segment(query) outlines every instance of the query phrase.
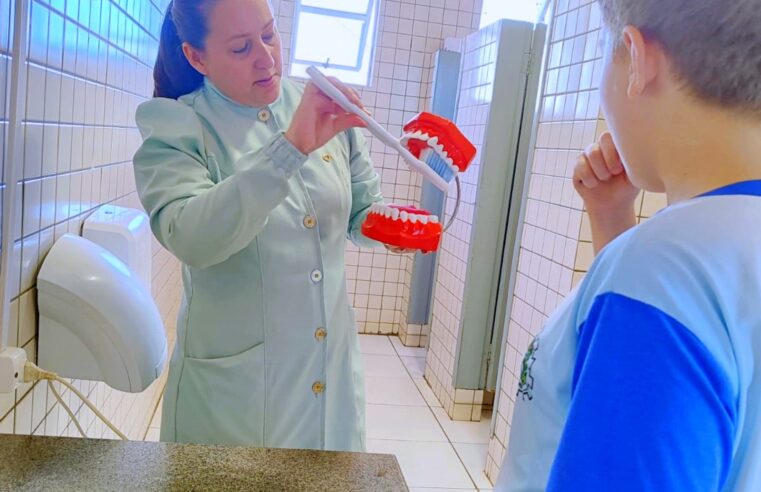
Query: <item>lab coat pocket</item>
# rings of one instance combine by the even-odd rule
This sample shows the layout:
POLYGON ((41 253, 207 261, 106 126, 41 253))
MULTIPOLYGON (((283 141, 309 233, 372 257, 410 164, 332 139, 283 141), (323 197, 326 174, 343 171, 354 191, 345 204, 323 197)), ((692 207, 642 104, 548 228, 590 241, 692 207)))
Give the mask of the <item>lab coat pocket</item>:
POLYGON ((251 446, 263 446, 264 432, 265 387, 264 360, 264 344, 260 343, 236 355, 211 359, 185 358, 179 385, 176 412, 176 434, 178 442, 251 446))

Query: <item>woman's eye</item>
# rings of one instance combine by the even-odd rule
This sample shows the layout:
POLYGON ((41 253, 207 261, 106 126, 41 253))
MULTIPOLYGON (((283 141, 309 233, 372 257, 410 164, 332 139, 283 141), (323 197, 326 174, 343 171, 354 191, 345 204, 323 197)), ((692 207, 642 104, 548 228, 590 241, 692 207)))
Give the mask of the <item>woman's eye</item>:
POLYGON ((266 43, 270 43, 274 40, 275 36, 275 34, 274 33, 270 33, 262 36, 262 40, 266 43))
POLYGON ((242 54, 249 50, 250 45, 251 44, 247 41, 244 46, 243 46, 239 49, 235 49, 232 51, 236 54, 242 54))

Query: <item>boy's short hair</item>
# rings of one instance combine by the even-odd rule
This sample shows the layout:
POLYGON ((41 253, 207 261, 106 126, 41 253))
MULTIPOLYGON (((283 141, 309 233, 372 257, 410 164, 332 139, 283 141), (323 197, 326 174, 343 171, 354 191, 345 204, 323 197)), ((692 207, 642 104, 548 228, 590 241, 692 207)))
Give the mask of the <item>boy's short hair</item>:
POLYGON ((691 92, 700 99, 728 109, 738 110, 761 118, 761 0, 599 0, 604 22, 616 47, 621 41, 620 36, 624 27, 631 25, 641 30, 646 37, 657 41, 662 45, 669 56, 677 75, 691 92))

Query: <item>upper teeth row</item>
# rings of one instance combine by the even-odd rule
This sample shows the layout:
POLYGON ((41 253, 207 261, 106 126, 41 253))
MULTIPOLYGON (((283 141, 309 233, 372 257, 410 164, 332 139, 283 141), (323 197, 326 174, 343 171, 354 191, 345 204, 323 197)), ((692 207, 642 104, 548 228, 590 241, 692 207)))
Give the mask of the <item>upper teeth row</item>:
POLYGON ((404 211, 400 211, 399 209, 376 203, 371 206, 370 212, 382 215, 393 220, 400 220, 404 222, 408 221, 413 223, 420 222, 423 224, 434 223, 438 223, 438 217, 434 215, 415 214, 404 211))
MULTIPOLYGON (((432 137, 427 133, 420 131, 416 131, 416 132, 403 135, 400 141, 404 146, 411 139, 419 140, 427 142, 428 146, 436 152, 450 167, 456 174, 459 170, 454 164, 453 159, 448 154, 436 136, 432 137)), ((425 161, 427 158, 425 151, 421 156, 421 160, 425 161)))

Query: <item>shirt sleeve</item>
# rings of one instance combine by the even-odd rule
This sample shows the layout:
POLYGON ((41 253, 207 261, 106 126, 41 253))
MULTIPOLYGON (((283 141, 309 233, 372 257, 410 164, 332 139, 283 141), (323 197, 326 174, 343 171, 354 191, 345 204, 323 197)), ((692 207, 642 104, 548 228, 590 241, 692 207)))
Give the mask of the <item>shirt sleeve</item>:
POLYGON ((736 401, 727 375, 708 349, 688 328, 657 308, 618 294, 606 294, 596 298, 586 320, 580 328, 570 409, 550 475, 547 491, 642 491, 649 490, 670 491, 721 490, 730 469, 736 425, 736 401))
POLYGON ((364 236, 361 232, 361 226, 368 214, 372 204, 382 202, 383 198, 380 189, 380 179, 373 166, 367 147, 365 139, 360 130, 355 128, 348 131, 350 150, 351 186, 352 198, 352 203, 347 234, 350 240, 359 247, 376 247, 382 244, 364 236))
POLYGON ((137 111, 136 120, 144 140, 134 157, 134 169, 138 194, 143 205, 149 215, 152 229, 159 242, 186 264, 198 268, 205 268, 222 262, 249 245, 266 224, 269 213, 286 198, 289 189, 288 180, 307 160, 307 156, 302 154, 280 134, 275 135, 258 150, 243 155, 234 165, 237 173, 217 183, 213 181, 207 164, 203 141, 203 131, 199 120, 192 108, 173 100, 158 98, 142 104, 137 111))

